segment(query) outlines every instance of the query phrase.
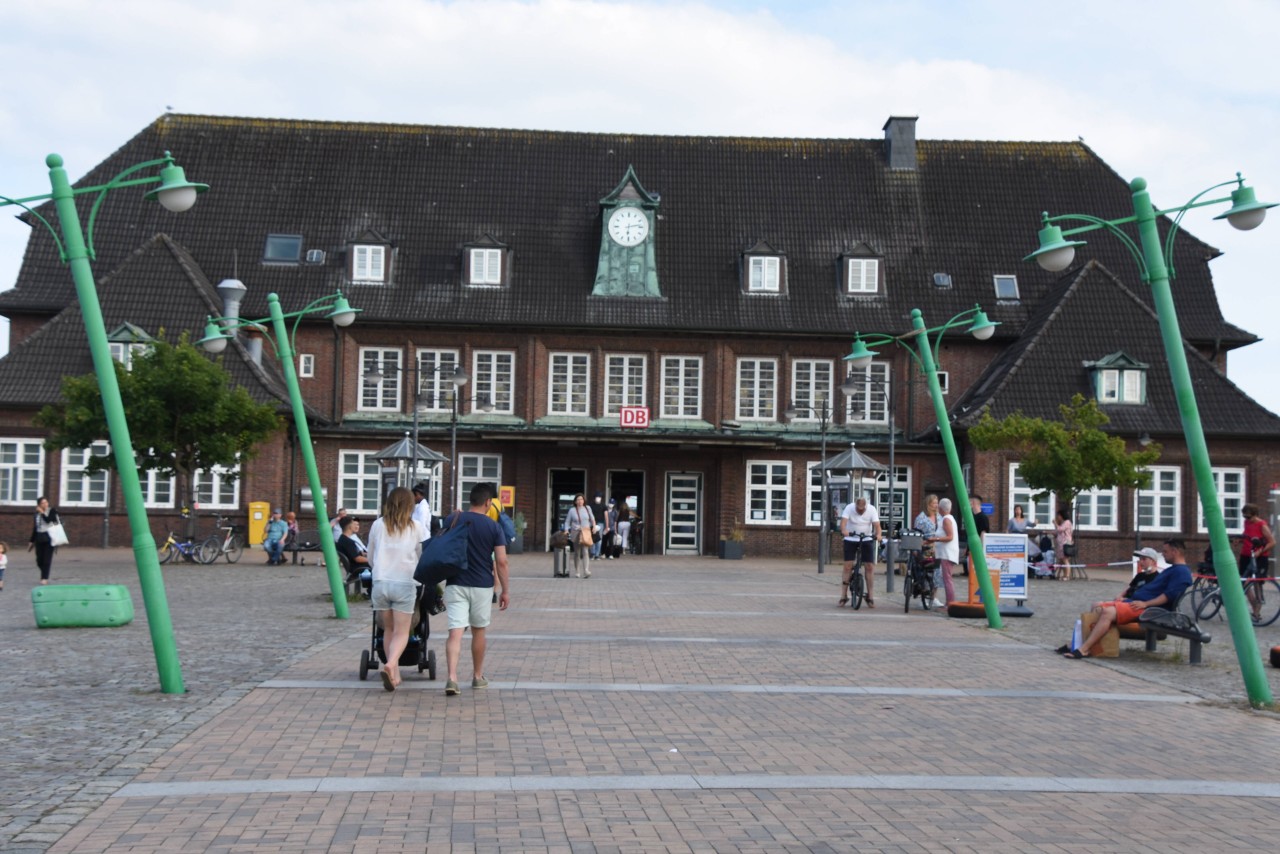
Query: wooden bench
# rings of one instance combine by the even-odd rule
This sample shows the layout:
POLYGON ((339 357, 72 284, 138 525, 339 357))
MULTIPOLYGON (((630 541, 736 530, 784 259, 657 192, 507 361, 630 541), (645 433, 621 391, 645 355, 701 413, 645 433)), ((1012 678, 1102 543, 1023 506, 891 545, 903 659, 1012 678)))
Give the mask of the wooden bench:
POLYGON ((1211 636, 1201 630, 1196 622, 1178 612, 1156 607, 1142 612, 1150 618, 1117 626, 1121 640, 1143 640, 1145 644, 1145 651, 1156 652, 1158 641, 1167 639, 1170 634, 1190 640, 1189 663, 1195 665, 1202 664, 1202 646, 1211 641, 1211 636))

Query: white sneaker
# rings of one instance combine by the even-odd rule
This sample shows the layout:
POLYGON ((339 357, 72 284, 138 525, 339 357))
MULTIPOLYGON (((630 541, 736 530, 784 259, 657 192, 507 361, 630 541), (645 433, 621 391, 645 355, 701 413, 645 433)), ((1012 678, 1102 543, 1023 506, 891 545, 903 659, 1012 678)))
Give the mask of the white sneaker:
POLYGON ((932 607, 936 609, 942 609, 946 607, 945 603, 935 598, 932 603, 932 607))

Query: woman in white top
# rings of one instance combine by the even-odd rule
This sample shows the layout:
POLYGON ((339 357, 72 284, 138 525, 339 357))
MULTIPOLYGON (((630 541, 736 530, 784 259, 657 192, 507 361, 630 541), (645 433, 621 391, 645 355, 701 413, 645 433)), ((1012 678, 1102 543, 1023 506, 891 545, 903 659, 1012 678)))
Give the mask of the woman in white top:
POLYGON ((413 519, 414 499, 412 493, 404 487, 396 487, 387 497, 381 517, 374 521, 369 531, 367 553, 372 569, 371 605, 378 614, 384 633, 384 649, 386 663, 381 672, 384 689, 392 692, 400 684, 399 659, 408 643, 418 584, 413 577, 427 532, 421 523, 413 519))
POLYGON ((943 498, 938 504, 940 523, 934 536, 935 552, 940 561, 940 569, 945 596, 945 603, 934 601, 935 608, 950 604, 956 599, 952 574, 959 565, 959 547, 957 522, 951 514, 952 504, 951 499, 943 498))
POLYGON ((573 555, 576 577, 581 578, 584 564, 587 578, 591 576, 590 562, 587 553, 591 548, 590 544, 584 545, 581 540, 581 530, 593 530, 595 523, 593 511, 585 505, 585 497, 581 492, 574 496, 574 504, 566 513, 562 529, 568 532, 573 550, 573 555))

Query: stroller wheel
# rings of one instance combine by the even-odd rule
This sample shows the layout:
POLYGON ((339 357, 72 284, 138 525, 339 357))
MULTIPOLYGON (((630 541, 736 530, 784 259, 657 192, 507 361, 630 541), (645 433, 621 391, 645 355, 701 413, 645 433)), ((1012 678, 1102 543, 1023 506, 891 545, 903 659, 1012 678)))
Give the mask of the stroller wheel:
POLYGON ((359 677, 361 681, 367 680, 368 673, 370 669, 370 659, 369 650, 366 649, 361 651, 361 656, 359 673, 359 677))
POLYGON ((436 680, 436 673, 437 669, 436 664, 436 654, 434 650, 429 650, 427 657, 427 670, 429 679, 433 681, 436 680))

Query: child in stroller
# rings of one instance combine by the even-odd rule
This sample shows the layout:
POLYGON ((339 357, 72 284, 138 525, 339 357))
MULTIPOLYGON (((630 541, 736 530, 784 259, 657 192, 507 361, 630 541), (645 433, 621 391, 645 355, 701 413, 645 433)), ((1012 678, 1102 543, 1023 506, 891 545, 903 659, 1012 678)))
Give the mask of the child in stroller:
MULTIPOLYGON (((422 584, 417 589, 411 634, 407 645, 398 662, 400 667, 417 667, 419 673, 427 671, 429 680, 436 680, 436 651, 426 649, 430 632, 428 617, 444 611, 441 589, 437 586, 428 587, 422 584)), ((359 677, 362 681, 367 680, 368 672, 379 670, 379 662, 386 664, 386 654, 383 644, 384 632, 376 612, 372 616, 371 642, 369 648, 362 650, 360 660, 359 677)), ((366 569, 361 575, 361 584, 367 596, 372 586, 371 573, 366 569)))

